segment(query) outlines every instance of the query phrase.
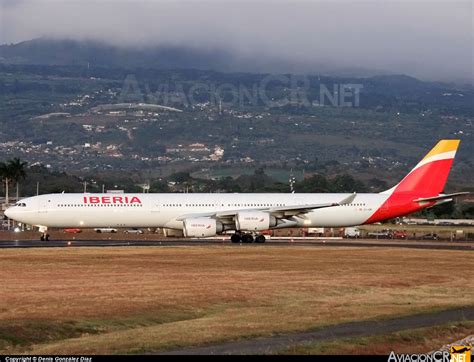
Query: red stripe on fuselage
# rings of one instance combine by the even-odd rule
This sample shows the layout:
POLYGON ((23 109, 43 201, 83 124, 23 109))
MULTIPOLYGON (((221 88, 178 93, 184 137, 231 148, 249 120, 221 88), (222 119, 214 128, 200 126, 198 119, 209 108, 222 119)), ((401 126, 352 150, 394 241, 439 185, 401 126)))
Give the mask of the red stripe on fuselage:
POLYGON ((414 170, 409 174, 398 184, 393 192, 381 206, 364 224, 368 224, 406 215, 434 205, 436 202, 425 203, 421 204, 413 201, 419 198, 438 196, 443 190, 453 162, 452 157, 451 159, 439 160, 430 162, 414 170))

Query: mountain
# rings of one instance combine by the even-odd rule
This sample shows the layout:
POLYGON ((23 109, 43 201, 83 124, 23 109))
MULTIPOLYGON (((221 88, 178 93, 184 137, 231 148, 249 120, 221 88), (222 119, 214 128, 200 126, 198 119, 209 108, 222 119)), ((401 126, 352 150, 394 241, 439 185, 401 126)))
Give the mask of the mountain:
POLYGON ((171 46, 165 46, 149 48, 122 48, 95 41, 59 40, 41 38, 19 43, 0 46, 0 61, 4 63, 52 65, 81 65, 123 67, 168 68, 220 68, 224 67, 231 55, 221 50, 203 50, 171 46))
POLYGON ((76 40, 39 38, 19 43, 0 45, 0 64, 72 65, 126 68, 181 69, 191 69, 212 70, 226 72, 275 73, 318 73, 343 76, 370 76, 388 73, 370 70, 359 67, 343 68, 330 64, 320 63, 316 64, 304 61, 297 62, 288 60, 261 56, 257 54, 249 55, 244 55, 236 51, 218 48, 198 48, 194 47, 166 45, 145 47, 120 47, 97 41, 91 40, 80 41, 76 40))

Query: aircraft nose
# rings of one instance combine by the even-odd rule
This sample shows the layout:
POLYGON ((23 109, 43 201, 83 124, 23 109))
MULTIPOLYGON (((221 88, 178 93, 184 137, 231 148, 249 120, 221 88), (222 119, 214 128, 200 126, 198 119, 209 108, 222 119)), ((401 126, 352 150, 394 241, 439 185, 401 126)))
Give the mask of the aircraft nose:
POLYGON ((6 209, 4 213, 4 215, 11 219, 12 219, 14 215, 14 211, 13 211, 12 207, 10 207, 6 209))

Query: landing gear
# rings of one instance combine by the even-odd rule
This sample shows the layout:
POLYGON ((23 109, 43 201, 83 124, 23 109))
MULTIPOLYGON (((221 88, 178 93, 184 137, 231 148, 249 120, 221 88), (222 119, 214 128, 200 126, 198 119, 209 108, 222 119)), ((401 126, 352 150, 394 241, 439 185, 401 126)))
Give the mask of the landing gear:
POLYGON ((49 241, 49 239, 50 235, 47 233, 43 233, 40 238, 41 241, 49 241))
POLYGON ((240 243, 242 239, 240 233, 235 233, 231 235, 231 239, 230 237, 232 243, 240 243))
POLYGON ((49 241, 50 234, 49 236, 48 232, 48 228, 45 226, 39 226, 39 230, 38 230, 41 234, 40 240, 43 241, 49 241))
POLYGON ((242 242, 245 243, 253 243, 254 239, 253 235, 251 234, 243 234, 242 237, 242 242))
POLYGON ((242 234, 239 232, 235 232, 237 233, 232 234, 230 238, 232 243, 254 243, 252 242, 259 243, 264 243, 266 239, 264 235, 258 234, 254 236, 254 235, 250 233, 246 233, 242 234))

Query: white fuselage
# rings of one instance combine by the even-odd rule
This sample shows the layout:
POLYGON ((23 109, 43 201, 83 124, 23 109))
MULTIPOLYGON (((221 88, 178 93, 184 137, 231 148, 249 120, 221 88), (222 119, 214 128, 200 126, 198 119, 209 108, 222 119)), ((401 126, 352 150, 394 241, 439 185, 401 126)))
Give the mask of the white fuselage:
MULTIPOLYGON (((352 194, 283 194, 277 193, 239 194, 216 193, 212 194, 187 193, 169 194, 89 194, 47 194, 24 199, 19 203, 24 205, 12 207, 8 211, 8 217, 27 224, 50 227, 77 227, 81 228, 98 227, 161 227, 177 229, 183 229, 182 215, 188 215, 235 210, 263 210, 272 207, 279 207, 331 203, 336 203, 352 194)), ((351 204, 312 210, 295 219, 299 227, 337 227, 359 225, 364 223, 382 205, 389 195, 385 194, 358 194, 351 204)))

